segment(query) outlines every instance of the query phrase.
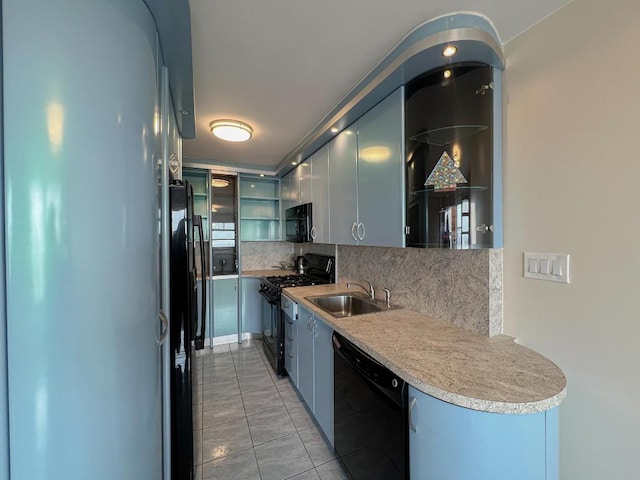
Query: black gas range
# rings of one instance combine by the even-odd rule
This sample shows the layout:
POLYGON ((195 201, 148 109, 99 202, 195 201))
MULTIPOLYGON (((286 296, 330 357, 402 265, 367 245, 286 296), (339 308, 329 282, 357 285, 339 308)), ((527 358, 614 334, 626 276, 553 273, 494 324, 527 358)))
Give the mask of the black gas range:
POLYGON ((317 285, 335 283, 335 257, 315 254, 305 254, 307 274, 290 274, 279 276, 270 276, 265 278, 263 283, 261 283, 259 293, 263 296, 262 313, 262 327, 264 351, 275 371, 279 375, 287 375, 284 366, 284 318, 280 306, 282 289, 286 288, 317 285))

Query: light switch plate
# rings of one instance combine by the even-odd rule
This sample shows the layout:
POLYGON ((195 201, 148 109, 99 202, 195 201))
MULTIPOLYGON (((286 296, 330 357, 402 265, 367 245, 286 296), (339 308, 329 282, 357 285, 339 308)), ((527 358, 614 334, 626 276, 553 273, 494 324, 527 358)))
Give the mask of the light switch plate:
POLYGON ((530 278, 565 283, 569 283, 569 254, 552 254, 546 253, 524 252, 523 265, 524 278, 530 278))

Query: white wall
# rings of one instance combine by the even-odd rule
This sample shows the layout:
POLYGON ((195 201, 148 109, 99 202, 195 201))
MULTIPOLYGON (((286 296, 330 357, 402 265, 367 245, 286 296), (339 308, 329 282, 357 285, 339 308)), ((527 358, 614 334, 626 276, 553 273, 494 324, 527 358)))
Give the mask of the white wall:
POLYGON ((505 45, 507 64, 505 75, 505 115, 504 216, 505 232, 504 281, 505 333, 519 337, 520 342, 552 358, 568 376, 568 396, 561 408, 561 478, 567 480, 640 479, 640 200, 640 3, 636 0, 577 0, 505 45), (565 285, 522 278, 522 253, 526 251, 571 253, 571 284, 565 285))

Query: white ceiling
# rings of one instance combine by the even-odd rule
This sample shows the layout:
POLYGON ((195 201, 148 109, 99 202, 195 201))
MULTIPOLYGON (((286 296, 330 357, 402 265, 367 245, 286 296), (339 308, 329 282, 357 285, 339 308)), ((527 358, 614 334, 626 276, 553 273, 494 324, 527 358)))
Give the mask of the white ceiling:
POLYGON ((565 0, 203 0, 190 0, 191 13, 196 125, 196 139, 183 141, 184 157, 272 170, 359 81, 416 26, 441 15, 460 11, 480 13, 490 19, 504 43, 569 2, 565 0), (254 127, 254 138, 243 144, 223 142, 210 135, 208 124, 218 118, 231 118, 247 122, 254 127))

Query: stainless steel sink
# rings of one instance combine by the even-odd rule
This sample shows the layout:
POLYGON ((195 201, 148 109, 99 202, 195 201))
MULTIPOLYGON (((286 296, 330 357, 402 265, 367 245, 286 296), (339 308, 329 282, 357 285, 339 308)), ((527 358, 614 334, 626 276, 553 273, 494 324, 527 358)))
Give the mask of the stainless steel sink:
POLYGON ((388 309, 380 305, 357 293, 346 293, 342 294, 332 294, 305 298, 336 318, 341 318, 371 313, 379 312, 388 309))

